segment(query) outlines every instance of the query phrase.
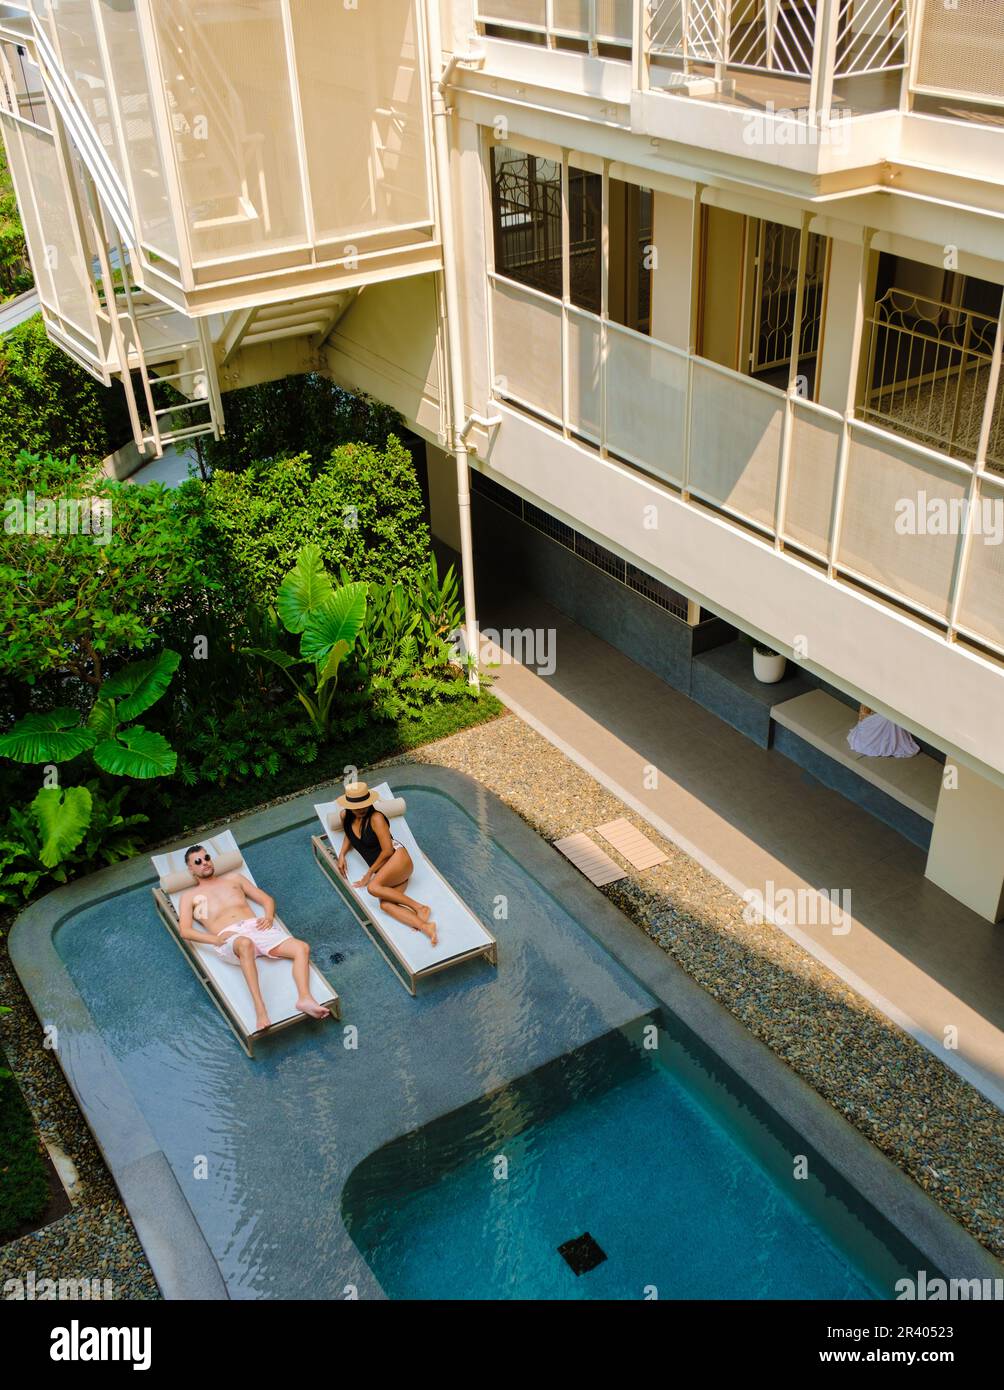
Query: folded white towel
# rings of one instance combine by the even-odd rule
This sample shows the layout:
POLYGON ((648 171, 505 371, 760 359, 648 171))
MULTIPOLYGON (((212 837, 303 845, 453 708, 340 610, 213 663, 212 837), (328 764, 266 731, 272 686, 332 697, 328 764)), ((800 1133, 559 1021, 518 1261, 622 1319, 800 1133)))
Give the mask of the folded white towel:
POLYGON ((880 714, 871 714, 852 727, 847 736, 848 745, 854 752, 871 757, 910 757, 919 753, 920 747, 908 732, 880 714))

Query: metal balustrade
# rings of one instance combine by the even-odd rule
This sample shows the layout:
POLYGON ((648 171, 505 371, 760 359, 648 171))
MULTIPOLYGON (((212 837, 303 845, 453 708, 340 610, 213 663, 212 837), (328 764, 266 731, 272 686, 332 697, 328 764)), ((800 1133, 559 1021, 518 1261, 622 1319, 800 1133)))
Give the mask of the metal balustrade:
MULTIPOLYGON (((955 457, 971 461, 976 458, 991 370, 997 318, 892 287, 882 295, 868 321, 869 337, 865 395, 859 412, 866 418, 955 457)), ((988 447, 987 463, 1004 470, 1004 413, 998 398, 988 447)))
POLYGON ((1004 656, 1004 477, 883 431, 863 419, 849 418, 494 274, 490 275, 494 395, 531 412, 565 434, 669 484, 685 503, 709 506, 786 553, 817 566, 833 581, 863 587, 940 630, 948 641, 961 637, 1004 656))
MULTIPOLYGON (((920 0, 479 0, 476 16, 483 31, 545 45, 634 58, 636 87, 668 88, 713 75, 720 88, 729 74, 747 73, 799 80, 808 86, 809 110, 829 105, 834 80, 890 74, 906 78, 911 58, 910 39, 917 29, 920 0)), ((878 100, 896 102, 899 83, 878 100)), ((984 0, 963 0, 968 4, 981 4, 984 0)), ((998 85, 996 77, 983 84, 998 85)))

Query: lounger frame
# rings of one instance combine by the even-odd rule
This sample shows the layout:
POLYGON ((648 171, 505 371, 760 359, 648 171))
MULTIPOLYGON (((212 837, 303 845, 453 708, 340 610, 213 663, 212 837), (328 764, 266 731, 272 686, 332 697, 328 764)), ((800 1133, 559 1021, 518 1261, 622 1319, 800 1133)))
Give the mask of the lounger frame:
MULTIPOLYGON (((246 1055, 253 1060, 255 1042, 309 1019, 308 1015, 299 1013, 271 1025, 266 1029, 248 1033, 226 996, 219 988, 213 978, 203 968, 197 953, 181 935, 179 918, 170 897, 159 887, 154 887, 152 891, 158 914, 184 957, 223 1016, 246 1055)), ((321 971, 312 965, 330 993, 330 997, 317 1000, 321 1005, 330 1009, 332 1017, 337 1021, 341 1019, 341 1003, 338 995, 321 971)))
MULTIPOLYGON (((336 855, 329 841, 324 836, 314 835, 311 840, 314 856, 321 870, 341 895, 355 917, 399 980, 414 998, 417 994, 418 981, 469 960, 482 957, 497 969, 498 963, 498 942, 481 919, 472 914, 490 939, 484 945, 475 947, 416 971, 411 968, 398 951, 393 941, 383 933, 376 918, 367 913, 338 871, 336 855)), ((424 862, 452 893, 451 887, 427 857, 424 862)))

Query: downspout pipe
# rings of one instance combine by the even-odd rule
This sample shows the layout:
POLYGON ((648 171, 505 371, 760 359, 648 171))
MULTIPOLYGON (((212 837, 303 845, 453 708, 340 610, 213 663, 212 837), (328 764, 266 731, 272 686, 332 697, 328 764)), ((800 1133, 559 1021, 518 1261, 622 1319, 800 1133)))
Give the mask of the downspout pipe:
POLYGON ((479 646, 475 591, 468 448, 463 427, 466 415, 459 298, 450 161, 450 115, 446 100, 446 84, 459 60, 454 57, 445 71, 441 71, 443 54, 439 0, 427 0, 426 7, 430 70, 433 135, 437 177, 439 223, 443 260, 444 315, 447 340, 450 447, 456 462, 458 510, 461 551, 462 590, 465 614, 464 639, 469 660, 469 680, 476 688, 479 684, 477 661, 479 646))

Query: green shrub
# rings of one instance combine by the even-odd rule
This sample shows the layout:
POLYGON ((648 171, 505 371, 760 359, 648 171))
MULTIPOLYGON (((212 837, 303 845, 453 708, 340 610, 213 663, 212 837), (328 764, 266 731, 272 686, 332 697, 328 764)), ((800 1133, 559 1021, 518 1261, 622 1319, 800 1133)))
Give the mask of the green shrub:
POLYGON ((391 408, 347 392, 319 374, 305 374, 228 392, 225 403, 227 430, 221 440, 206 439, 204 452, 210 467, 239 472, 265 461, 305 454, 315 461, 327 459, 338 446, 352 442, 384 448, 391 433, 401 427, 400 417, 391 408))
POLYGON ((93 473, 82 475, 74 462, 23 454, 14 459, 0 459, 0 495, 6 503, 5 530, 0 539, 0 673, 32 686, 45 677, 70 678, 96 690, 117 660, 151 646, 176 606, 202 585, 206 541, 198 483, 171 490, 155 484, 139 486, 114 482, 93 473), (39 499, 93 500, 110 511, 106 545, 93 534, 19 534, 10 530, 17 518, 10 509, 14 500, 24 506, 27 489, 39 499))
POLYGON ((48 1178, 40 1142, 33 1121, 17 1084, 4 1067, 0 1067, 0 1240, 13 1235, 23 1224, 35 1221, 44 1214, 49 1200, 48 1178))
POLYGON ((67 460, 74 455, 84 467, 99 462, 129 438, 121 386, 103 387, 48 338, 40 315, 36 315, 0 338, 0 465, 15 460, 21 451, 67 460))
POLYGON ((268 605, 305 544, 316 544, 329 571, 345 570, 355 581, 380 582, 393 575, 406 583, 419 572, 430 549, 430 536, 424 520, 421 491, 411 455, 394 435, 383 449, 367 444, 345 444, 337 448, 328 460, 314 467, 305 453, 259 465, 239 473, 217 472, 206 486, 207 514, 213 537, 210 548, 230 589, 244 602, 268 605))
POLYGON ((288 706, 272 710, 241 706, 220 717, 212 714, 198 719, 181 761, 179 773, 186 786, 204 783, 221 787, 240 782, 260 783, 291 767, 306 768, 316 762, 318 755, 317 736, 307 719, 291 718, 288 706))
POLYGON ((15 296, 31 288, 33 281, 27 254, 25 238, 4 149, 0 141, 0 300, 15 296))

